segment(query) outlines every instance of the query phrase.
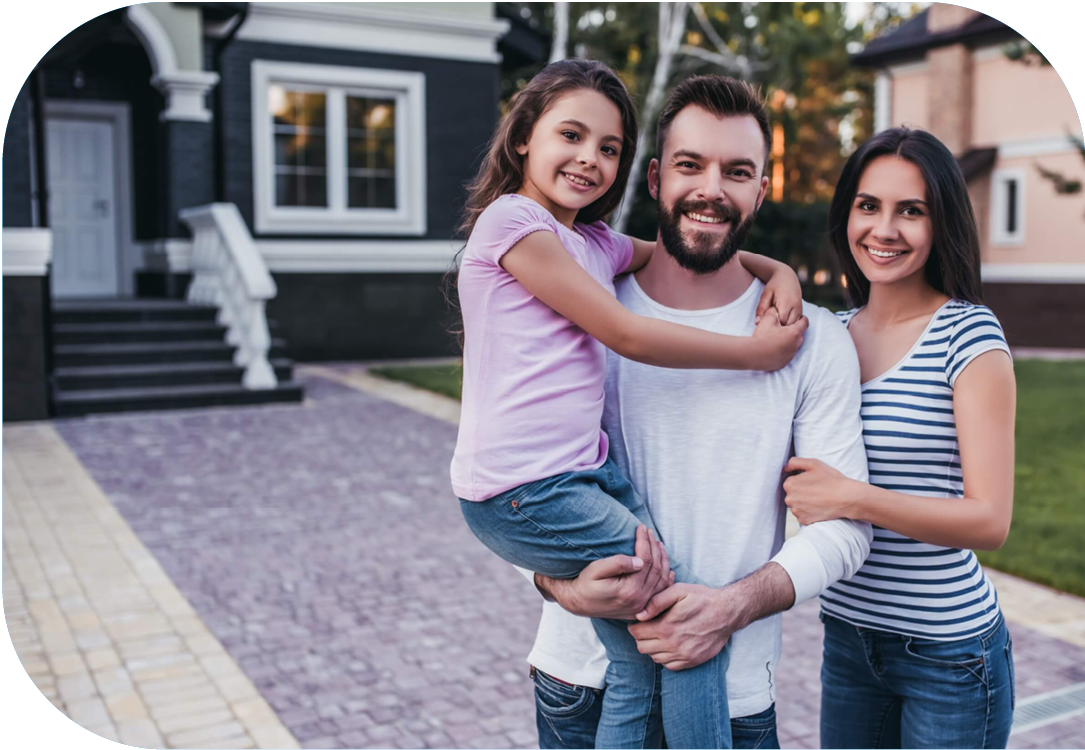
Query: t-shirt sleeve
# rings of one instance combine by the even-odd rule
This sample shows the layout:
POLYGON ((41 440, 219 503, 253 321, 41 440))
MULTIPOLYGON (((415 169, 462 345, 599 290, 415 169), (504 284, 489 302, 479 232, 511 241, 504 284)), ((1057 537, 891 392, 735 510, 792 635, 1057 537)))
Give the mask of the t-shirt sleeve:
MULTIPOLYGON (((866 453, 862 435, 860 373, 857 355, 845 327, 828 311, 806 308, 812 324, 806 338, 813 346, 808 367, 804 373, 803 394, 793 422, 794 455, 804 458, 815 458, 836 469, 849 478, 864 482, 868 481, 866 453)), ((795 591, 795 606, 814 597, 836 581, 849 578, 861 567, 869 553, 873 533, 869 523, 845 519, 836 519, 802 527, 798 534, 788 539, 773 560, 782 566, 791 578, 795 591)))
POLYGON ((977 306, 957 319, 950 336, 945 364, 945 374, 951 388, 964 368, 981 354, 993 350, 1003 350, 1009 355, 1010 351, 1001 326, 993 312, 985 306, 977 306))
POLYGON ((598 240, 598 244, 605 254, 609 261, 613 270, 611 276, 616 276, 624 272, 631 262, 634 252, 632 239, 626 235, 613 230, 603 221, 599 221, 590 225, 598 240))
POLYGON ((497 265, 504 254, 523 238, 536 231, 548 231, 557 234, 556 221, 546 210, 532 201, 514 196, 502 196, 485 209, 477 220, 468 243, 467 254, 487 263, 497 265))

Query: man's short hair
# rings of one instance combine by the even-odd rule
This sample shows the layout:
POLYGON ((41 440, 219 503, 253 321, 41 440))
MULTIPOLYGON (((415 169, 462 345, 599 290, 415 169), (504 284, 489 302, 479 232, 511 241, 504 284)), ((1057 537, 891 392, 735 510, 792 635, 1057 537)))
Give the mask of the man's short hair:
POLYGON ((671 124, 680 111, 691 105, 699 106, 717 117, 724 117, 749 115, 754 117, 763 135, 765 146, 765 156, 762 173, 766 172, 771 151, 772 138, 767 107, 758 89, 743 81, 721 75, 700 75, 689 77, 675 88, 662 109, 657 125, 656 157, 662 159, 664 143, 671 124))

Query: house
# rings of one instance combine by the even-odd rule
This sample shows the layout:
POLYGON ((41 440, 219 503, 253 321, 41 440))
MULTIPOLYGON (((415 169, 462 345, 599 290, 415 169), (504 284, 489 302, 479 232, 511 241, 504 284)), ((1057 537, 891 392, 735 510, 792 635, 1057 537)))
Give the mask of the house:
POLYGON ((1085 348, 1085 193, 1059 195, 1040 170, 1061 174, 1070 179, 1085 179, 1085 161, 1070 136, 1082 138, 1081 121, 1069 94, 1054 67, 1013 61, 1007 55, 1007 46, 1025 41, 1013 29, 981 13, 955 5, 935 3, 896 30, 869 43, 864 50, 851 58, 855 64, 876 69, 875 120, 877 130, 903 125, 924 129, 939 137, 957 157, 968 184, 980 231, 984 301, 997 313, 1013 346, 1085 348))
POLYGON ((8 121, 3 162, 4 419, 39 419, 51 415, 302 398, 290 377, 292 361, 434 356, 454 351, 440 282, 461 244, 453 240, 464 189, 497 122, 503 54, 519 64, 546 58, 546 40, 494 3, 147 3, 111 11, 72 31, 45 56, 23 86, 8 121))

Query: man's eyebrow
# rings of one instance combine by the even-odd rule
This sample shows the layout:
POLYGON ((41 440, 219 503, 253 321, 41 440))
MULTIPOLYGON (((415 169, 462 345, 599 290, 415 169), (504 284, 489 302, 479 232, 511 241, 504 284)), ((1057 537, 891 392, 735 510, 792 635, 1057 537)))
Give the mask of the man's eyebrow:
MULTIPOLYGON (((697 152, 685 149, 681 149, 674 152, 672 156, 672 160, 683 158, 691 159, 699 161, 705 161, 706 159, 703 155, 697 152)), ((724 162, 726 167, 747 166, 755 170, 757 169, 757 163, 750 159, 744 158, 738 158, 724 162)))
POLYGON ((700 153, 684 149, 676 150, 672 155, 672 160, 680 158, 687 158, 695 160, 703 160, 704 158, 700 153))
MULTIPOLYGON (((917 205, 928 206, 926 201, 919 199, 906 199, 904 200, 898 201, 896 205, 900 206, 911 205, 917 205)), ((880 203, 881 199, 870 194, 860 192, 856 194, 856 199, 861 198, 865 200, 875 201, 880 203)))
MULTIPOLYGON (((560 125, 568 124, 581 129, 586 133, 590 133, 591 129, 584 123, 578 120, 572 119, 568 119, 561 121, 560 125)), ((602 141, 618 141, 619 143, 623 140, 619 136, 611 134, 603 137, 602 141)))

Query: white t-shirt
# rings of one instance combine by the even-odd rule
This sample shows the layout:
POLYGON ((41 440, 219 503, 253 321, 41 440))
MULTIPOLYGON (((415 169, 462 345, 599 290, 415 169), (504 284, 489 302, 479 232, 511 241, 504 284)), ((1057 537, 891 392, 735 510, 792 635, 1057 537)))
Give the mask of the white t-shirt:
MULTIPOLYGON (((666 369, 637 363, 608 352, 604 428, 610 436, 612 457, 646 501, 662 540, 674 558, 684 560, 705 583, 721 588, 773 560, 787 571, 796 590, 796 604, 811 599, 832 583, 856 573, 868 554, 872 533, 870 524, 840 520, 809 525, 785 542, 786 507, 783 501, 782 470, 791 455, 818 458, 851 478, 868 481, 860 415, 860 374, 855 349, 844 326, 828 310, 804 303, 810 326, 800 352, 788 366, 776 372, 666 369)), ((529 663, 563 681, 603 688, 607 660, 589 620, 571 614, 547 602, 529 663)), ((759 621, 732 635, 728 687, 731 716, 742 717, 765 711, 775 700, 775 671, 782 643, 780 614, 759 621)), ((631 312, 726 334, 751 336, 762 283, 756 280, 739 299, 724 307, 705 310, 675 310, 651 300, 631 275, 618 283, 618 298, 631 312)))

